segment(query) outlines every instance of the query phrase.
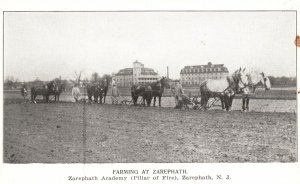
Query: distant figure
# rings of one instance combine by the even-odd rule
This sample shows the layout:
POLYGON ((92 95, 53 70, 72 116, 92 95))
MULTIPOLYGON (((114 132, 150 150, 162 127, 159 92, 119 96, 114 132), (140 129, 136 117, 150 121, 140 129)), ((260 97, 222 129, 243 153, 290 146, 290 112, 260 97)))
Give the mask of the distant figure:
POLYGON ((111 97, 112 99, 112 104, 116 104, 120 103, 118 101, 119 96, 120 98, 120 94, 118 89, 116 85, 117 84, 113 84, 111 97))
POLYGON ((23 84, 22 83, 21 94, 24 99, 24 101, 26 97, 28 92, 27 88, 25 84, 23 84))
POLYGON ((182 102, 182 96, 184 93, 183 89, 178 79, 177 81, 176 79, 175 84, 174 92, 175 104, 176 104, 175 108, 181 108, 182 102))
POLYGON ((77 102, 78 102, 80 95, 80 90, 77 84, 76 83, 72 89, 72 95, 74 98, 76 103, 77 102))
POLYGON ((112 86, 116 85, 116 83, 114 79, 112 79, 112 86))

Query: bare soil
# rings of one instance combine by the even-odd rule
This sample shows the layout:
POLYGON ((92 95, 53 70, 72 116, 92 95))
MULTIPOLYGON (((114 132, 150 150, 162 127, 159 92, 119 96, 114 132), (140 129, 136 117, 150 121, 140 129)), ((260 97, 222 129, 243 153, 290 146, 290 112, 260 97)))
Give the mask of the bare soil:
POLYGON ((88 104, 68 102, 64 103, 37 104, 25 103, 4 103, 4 163, 11 163, 113 163, 159 163, 163 162, 174 163, 182 162, 187 163, 195 162, 202 163, 237 162, 297 162, 297 126, 295 113, 271 112, 253 112, 243 113, 239 111, 226 112, 219 110, 202 111, 198 110, 181 110, 170 108, 144 107, 124 105, 88 104))

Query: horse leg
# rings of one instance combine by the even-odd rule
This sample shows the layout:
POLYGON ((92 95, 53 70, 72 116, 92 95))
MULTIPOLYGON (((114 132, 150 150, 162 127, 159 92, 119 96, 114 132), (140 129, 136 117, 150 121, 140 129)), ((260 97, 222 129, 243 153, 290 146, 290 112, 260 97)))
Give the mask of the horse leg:
POLYGON ((202 96, 201 94, 201 99, 200 103, 202 108, 205 110, 207 109, 207 104, 209 97, 204 94, 202 96))
POLYGON ((154 99, 153 106, 155 106, 156 100, 156 96, 153 96, 153 101, 154 99))
POLYGON ((103 98, 103 103, 105 103, 105 95, 104 98, 101 94, 100 99, 100 104, 102 104, 102 100, 103 98))
POLYGON ((225 105, 226 111, 229 111, 230 105, 230 97, 226 95, 225 96, 225 105))
POLYGON ((146 106, 145 101, 145 97, 143 95, 142 99, 143 97, 142 105, 146 106))
MULTIPOLYGON (((105 103, 107 93, 106 91, 103 95, 103 103, 105 103)), ((101 99, 101 101, 102 101, 102 100, 101 99)))
POLYGON ((137 105, 138 101, 138 96, 135 96, 134 99, 134 105, 137 105))
POLYGON ((245 107, 246 97, 242 97, 242 110, 245 111, 245 107))
POLYGON ((211 97, 209 96, 205 96, 207 97, 203 100, 205 100, 204 103, 205 107, 204 105, 205 108, 203 109, 208 110, 206 109, 211 107, 209 106, 210 107, 207 106, 208 102, 211 97))
POLYGON ((35 99, 34 98, 34 94, 31 94, 31 102, 33 102, 34 104, 35 99))
POLYGON ((161 96, 158 97, 159 101, 159 107, 161 107, 161 96))
POLYGON ((247 97, 246 102, 246 110, 249 111, 249 97, 247 97))
POLYGON ((220 96, 221 106, 224 111, 225 107, 224 96, 222 95, 220 96))
POLYGON ((148 101, 148 106, 151 106, 152 96, 153 98, 152 93, 153 92, 150 92, 148 97, 149 103, 148 101))
POLYGON ((229 105, 229 109, 230 111, 232 107, 232 103, 235 95, 231 95, 233 96, 230 96, 229 105))
POLYGON ((201 95, 201 99, 200 102, 201 108, 204 108, 204 100, 205 102, 204 98, 205 99, 204 95, 201 95))
POLYGON ((98 103, 98 95, 94 95, 94 102, 97 103, 98 103))
POLYGON ((151 99, 148 95, 146 99, 147 103, 148 108, 151 104, 151 99))

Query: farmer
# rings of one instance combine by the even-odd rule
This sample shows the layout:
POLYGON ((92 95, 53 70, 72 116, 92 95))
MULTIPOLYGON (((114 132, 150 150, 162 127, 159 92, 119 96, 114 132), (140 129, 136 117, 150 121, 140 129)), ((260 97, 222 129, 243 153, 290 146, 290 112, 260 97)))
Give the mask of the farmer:
POLYGON ((72 89, 72 95, 74 98, 76 103, 77 102, 78 102, 80 94, 80 90, 77 84, 76 83, 72 89))
POLYGON ((112 100, 112 104, 118 104, 118 99, 120 96, 119 90, 118 89, 115 83, 114 83, 112 88, 112 92, 111 96, 112 100))
POLYGON ((22 83, 21 93, 22 97, 23 95, 24 101, 26 97, 28 92, 27 87, 24 83, 22 83))
POLYGON ((175 104, 176 104, 175 108, 181 108, 182 104, 182 96, 184 93, 183 89, 178 79, 177 81, 176 79, 175 84, 174 92, 175 104))

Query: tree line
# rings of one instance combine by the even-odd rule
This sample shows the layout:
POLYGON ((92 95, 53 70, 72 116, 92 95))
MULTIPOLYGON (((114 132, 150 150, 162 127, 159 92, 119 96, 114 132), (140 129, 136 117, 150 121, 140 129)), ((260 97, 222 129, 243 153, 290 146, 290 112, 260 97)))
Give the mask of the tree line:
POLYGON ((269 76, 270 82, 273 88, 274 87, 296 87, 297 83, 297 81, 296 77, 287 77, 283 76, 281 77, 277 77, 269 76))
MULTIPOLYGON (((90 83, 94 84, 99 82, 100 81, 104 78, 110 82, 111 82, 112 78, 112 76, 108 74, 105 74, 101 76, 96 72, 95 72, 91 75, 89 79, 85 78, 86 79, 82 78, 82 71, 78 72, 74 72, 73 78, 70 80, 63 79, 60 77, 58 77, 52 80, 56 82, 57 83, 61 83, 65 84, 66 88, 67 89, 71 89, 74 85, 75 84, 79 84, 77 85, 81 86, 85 83, 90 83)), ((4 89, 8 90, 9 89, 17 89, 21 87, 23 83, 29 88, 33 86, 41 86, 50 81, 43 81, 38 78, 32 81, 24 82, 19 81, 21 80, 16 79, 12 76, 7 76, 4 81, 4 89)), ((269 77, 272 87, 296 87, 297 81, 296 77, 287 77, 283 76, 281 77, 277 77, 269 76, 269 77)))
MULTIPOLYGON (((62 79, 61 76, 58 77, 51 80, 58 84, 64 84, 67 90, 69 90, 76 84, 80 86, 81 87, 85 84, 94 84, 98 83, 102 80, 105 79, 111 82, 112 78, 112 76, 108 74, 104 74, 101 76, 96 72, 92 73, 92 75, 88 78, 83 78, 82 71, 78 71, 80 72, 74 72, 72 79, 68 80, 66 79, 62 79)), ((18 79, 17 79, 12 76, 7 76, 4 81, 4 90, 7 90, 20 89, 24 83, 29 90, 32 87, 42 86, 51 81, 44 81, 37 78, 35 80, 31 81, 23 82, 18 79)))

